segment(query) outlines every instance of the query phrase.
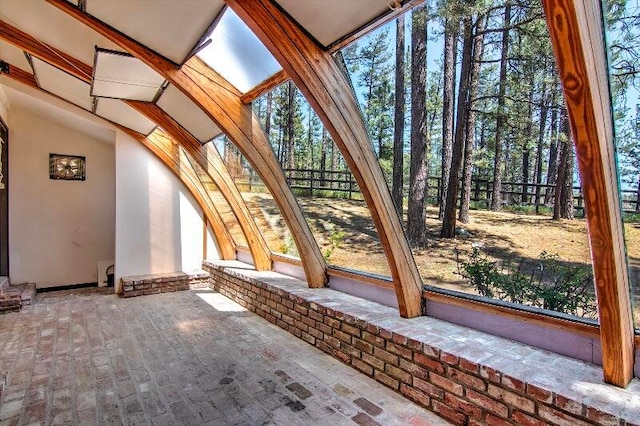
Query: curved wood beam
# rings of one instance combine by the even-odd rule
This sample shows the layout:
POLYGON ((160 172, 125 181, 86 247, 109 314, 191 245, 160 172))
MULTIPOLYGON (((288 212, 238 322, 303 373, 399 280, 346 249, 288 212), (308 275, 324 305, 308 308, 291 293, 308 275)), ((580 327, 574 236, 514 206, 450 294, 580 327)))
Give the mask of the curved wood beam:
MULTIPOLYGON (((194 197, 211 225, 215 235, 216 243, 220 257, 227 260, 236 259, 236 246, 225 224, 210 198, 204 186, 187 160, 181 158, 176 142, 167 143, 170 137, 157 128, 148 139, 143 135, 98 116, 97 117, 107 122, 126 133, 145 146, 177 176, 194 197)), ((58 99, 77 108, 77 106, 57 96, 43 90, 38 86, 34 76, 10 64, 10 74, 3 74, 10 78, 33 89, 58 99)))
POLYGON ((414 317, 422 314, 421 279, 378 161, 372 149, 358 106, 346 78, 329 53, 316 44, 303 30, 274 4, 266 0, 226 0, 226 2, 260 39, 271 52, 298 87, 324 123, 336 144, 340 149, 356 180, 367 203, 389 263, 399 305, 400 313, 403 317, 414 317))
POLYGON ((229 205, 237 220, 246 240, 257 270, 272 270, 271 254, 269 248, 262 234, 228 171, 222 158, 216 149, 209 144, 203 145, 162 109, 155 104, 137 101, 126 101, 127 104, 149 118, 160 126, 184 148, 195 161, 211 178, 229 205))
POLYGON ((283 69, 277 73, 263 81, 259 85, 242 95, 241 96, 241 100, 243 103, 248 104, 252 102, 259 97, 275 88, 277 86, 286 82, 289 78, 287 74, 283 69))
POLYGON ((603 29, 600 0, 542 0, 562 82, 582 183, 599 313, 604 376, 606 382, 620 386, 626 386, 633 376, 634 354, 634 330, 631 309, 627 264, 621 214, 613 135, 613 129, 607 73, 607 61, 603 39, 603 29))
POLYGON ((220 258, 228 260, 236 259, 236 245, 225 223, 210 197, 207 190, 199 179, 188 158, 189 154, 181 150, 178 142, 161 129, 157 129, 147 137, 123 126, 117 126, 123 131, 139 142, 159 159, 176 175, 192 194, 202 209, 204 214, 214 233, 220 258))
POLYGON ((0 39, 12 44, 30 54, 48 62, 53 65, 84 81, 90 81, 92 77, 92 67, 61 51, 40 41, 28 34, 4 21, 0 21, 0 39))
MULTIPOLYGON (((272 263, 268 246, 227 170, 226 166, 215 148, 202 146, 192 135, 161 109, 154 104, 134 101, 125 101, 130 106, 149 118, 161 127, 183 146, 197 162, 209 175, 221 192, 237 219, 253 257, 256 270, 271 270, 272 263)), ((28 34, 0 20, 0 39, 5 41, 56 67, 69 73, 90 84, 93 73, 92 67, 65 53, 36 39, 28 34)))
POLYGON ((288 186, 274 153, 250 106, 243 104, 239 92, 233 86, 194 56, 181 69, 141 44, 85 13, 65 0, 45 0, 94 30, 144 62, 174 85, 199 106, 236 145, 247 159, 269 189, 282 214, 285 221, 289 227, 302 261, 308 285, 312 287, 323 287, 327 280, 326 263, 292 191, 288 186))

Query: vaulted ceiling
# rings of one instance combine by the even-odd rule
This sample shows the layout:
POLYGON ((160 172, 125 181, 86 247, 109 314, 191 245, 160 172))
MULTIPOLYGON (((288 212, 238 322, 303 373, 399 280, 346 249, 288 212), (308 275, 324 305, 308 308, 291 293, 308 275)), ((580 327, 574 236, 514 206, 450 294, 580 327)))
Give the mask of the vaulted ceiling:
MULTIPOLYGON (((223 133, 191 100, 140 60, 130 55, 108 39, 44 0, 0 0, 0 59, 35 77, 35 81, 40 88, 100 116, 137 132, 149 135, 154 128, 154 124, 119 101, 132 100, 156 103, 203 144, 223 133), (61 51, 84 66, 79 66, 73 61, 66 61, 78 71, 72 74, 40 58, 28 49, 16 46, 11 38, 29 35, 35 47, 59 56, 61 51)), ((284 81, 281 66, 239 17, 221 0, 159 0, 153 1, 69 0, 70 4, 141 44, 177 65, 182 65, 195 55, 232 84, 243 95, 264 84, 271 87, 269 80, 275 76, 274 83, 284 81)), ((315 40, 328 49, 369 27, 373 21, 390 14, 400 3, 383 0, 317 0, 297 1, 281 0, 276 3, 299 23, 315 40)))
MULTIPOLYGON (((365 198, 388 260, 401 316, 410 317, 422 315, 422 283, 377 160, 371 148, 357 104, 346 78, 330 54, 350 41, 421 2, 411 0, 0 0, 0 82, 26 94, 19 96, 19 103, 38 92, 40 99, 71 105, 84 120, 87 115, 136 138, 176 172, 195 196, 216 233, 222 258, 234 257, 235 245, 207 188, 215 184, 238 220, 257 269, 271 269, 271 256, 265 242, 216 150, 207 142, 223 132, 237 146, 269 188, 293 236, 310 287, 323 287, 327 279, 327 265, 267 140, 251 110, 251 100, 290 77, 321 118, 349 166, 365 198)), ((568 102, 568 111, 581 169, 600 311, 608 314, 600 317, 605 380, 625 386, 633 372, 633 334, 618 196, 615 183, 609 105, 599 1, 543 0, 568 102)))

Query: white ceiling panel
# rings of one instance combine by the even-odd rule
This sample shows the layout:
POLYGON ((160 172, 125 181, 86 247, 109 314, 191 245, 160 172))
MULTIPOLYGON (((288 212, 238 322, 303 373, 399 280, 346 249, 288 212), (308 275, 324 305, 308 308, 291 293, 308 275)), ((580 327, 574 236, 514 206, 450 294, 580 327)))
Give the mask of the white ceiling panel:
POLYGON ((45 90, 90 111, 92 110, 93 103, 93 99, 90 94, 90 85, 75 77, 37 58, 32 57, 32 60, 37 81, 40 87, 45 90))
POLYGON ((127 105, 122 101, 114 99, 102 98, 96 100, 97 104, 96 110, 96 114, 111 121, 138 132, 145 135, 150 134, 156 127, 155 123, 148 119, 143 115, 127 105))
POLYGON ((223 8, 224 0, 149 0, 145 1, 97 0, 89 0, 86 4, 88 13, 117 29, 176 63, 181 63, 204 34, 223 8))
POLYGON ((240 91, 245 93, 255 87, 267 78, 281 70, 280 65, 257 37, 231 9, 227 9, 211 35, 211 43, 196 55, 224 77, 240 91))
POLYGON ((390 11, 389 0, 277 0, 275 1, 317 40, 326 47, 364 26, 379 16, 390 11))
POLYGON ((172 85, 169 85, 158 100, 157 105, 170 115, 196 138, 202 143, 205 143, 222 132, 209 117, 185 95, 179 90, 172 85))
POLYGON ((21 69, 30 73, 32 73, 31 67, 26 58, 23 51, 8 43, 0 40, 0 60, 4 61, 21 69))
MULTIPOLYGON (((110 144, 115 143, 115 132, 112 126, 87 111, 82 110, 70 105, 66 102, 51 96, 39 90, 20 84, 12 86, 4 85, 1 86, 6 93, 11 103, 12 108, 29 110, 33 113, 46 119, 54 121, 78 131, 89 136, 110 144)), ((16 82, 9 80, 6 84, 11 84, 16 82)))
POLYGON ((88 27, 44 1, 37 0, 0 0, 0 13, 3 20, 38 39, 52 46, 61 50, 87 64, 92 63, 96 46, 113 50, 122 50, 88 27))
POLYGON ((94 71, 94 77, 92 85, 92 96, 136 100, 149 102, 153 101, 165 80, 158 74, 140 60, 129 55, 111 51, 97 50, 94 71))

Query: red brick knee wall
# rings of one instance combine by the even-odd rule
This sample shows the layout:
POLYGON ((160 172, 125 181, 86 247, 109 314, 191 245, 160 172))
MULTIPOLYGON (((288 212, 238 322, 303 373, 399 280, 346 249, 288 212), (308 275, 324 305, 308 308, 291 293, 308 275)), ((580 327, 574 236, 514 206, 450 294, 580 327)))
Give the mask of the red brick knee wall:
POLYGON ((0 295, 0 314, 9 312, 13 312, 20 311, 22 307, 21 295, 9 294, 5 293, 0 295))
POLYGON ((456 424, 479 424, 502 425, 513 424, 536 425, 552 424, 565 425, 607 424, 616 425, 632 425, 621 419, 505 374, 390 331, 354 317, 301 298, 286 291, 215 265, 205 265, 204 269, 211 273, 211 288, 303 340, 327 353, 456 424))
POLYGON ((198 288, 206 287, 210 277, 209 273, 202 271, 203 272, 192 273, 178 272, 125 277, 121 278, 122 284, 122 290, 121 295, 126 298, 131 297, 169 292, 189 290, 191 287, 198 288))

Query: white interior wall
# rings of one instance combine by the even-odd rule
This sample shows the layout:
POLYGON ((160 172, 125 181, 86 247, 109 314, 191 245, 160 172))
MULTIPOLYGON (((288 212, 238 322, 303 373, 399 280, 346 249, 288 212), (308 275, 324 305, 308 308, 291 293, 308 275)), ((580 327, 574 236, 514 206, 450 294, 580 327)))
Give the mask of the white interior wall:
POLYGON ((8 111, 10 108, 10 103, 2 86, 0 86, 0 117, 7 125, 8 117, 8 111))
POLYGON ((10 277, 13 283, 35 282, 39 288, 97 282, 97 262, 114 257, 115 201, 115 180, 114 145, 99 140, 24 109, 13 107, 8 114, 10 132, 9 153, 9 217, 10 277), (58 181, 49 179, 49 153, 86 156, 87 181, 58 181))
POLYGON ((117 284, 122 276, 140 275, 200 269, 204 253, 203 213, 195 200, 187 189, 171 171, 142 145, 129 136, 121 132, 116 133, 116 218, 115 279, 117 284))

